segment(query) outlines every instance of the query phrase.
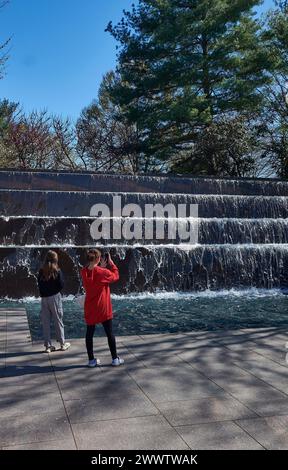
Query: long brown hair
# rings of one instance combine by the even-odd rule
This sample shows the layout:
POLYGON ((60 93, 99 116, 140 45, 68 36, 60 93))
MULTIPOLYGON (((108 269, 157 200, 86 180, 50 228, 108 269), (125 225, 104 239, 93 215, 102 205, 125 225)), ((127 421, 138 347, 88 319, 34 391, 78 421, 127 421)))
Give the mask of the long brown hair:
POLYGON ((59 271, 58 260, 58 256, 56 252, 51 250, 50 249, 47 253, 44 263, 40 271, 43 278, 47 281, 52 278, 54 279, 56 278, 59 271))
POLYGON ((96 259, 101 258, 102 254, 100 250, 95 248, 92 248, 87 250, 87 259, 88 263, 91 262, 95 261, 96 259))

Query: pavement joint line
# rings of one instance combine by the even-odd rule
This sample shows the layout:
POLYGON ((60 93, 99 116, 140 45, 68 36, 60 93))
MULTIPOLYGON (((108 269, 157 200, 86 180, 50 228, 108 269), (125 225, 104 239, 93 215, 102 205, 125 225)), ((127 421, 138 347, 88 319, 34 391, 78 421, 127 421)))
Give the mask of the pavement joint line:
MULTIPOLYGON (((205 373, 200 371, 194 367, 193 366, 192 364, 188 363, 194 370, 196 370, 202 375, 206 378, 207 378, 214 383, 228 394, 235 400, 237 400, 240 404, 244 406, 252 412, 256 414, 257 415, 256 417, 246 418, 244 419, 254 419, 258 417, 260 418, 269 417, 271 416, 271 414, 267 415, 261 415, 256 411, 251 408, 248 404, 243 402, 232 393, 234 392, 230 392, 226 390, 209 377, 205 375, 205 373)), ((238 364, 234 364, 242 370, 249 373, 249 374, 262 382, 269 388, 270 387, 279 392, 282 393, 288 397, 288 394, 287 394, 281 390, 278 389, 272 385, 262 379, 261 379, 249 371, 245 370, 247 369, 242 369, 238 364)), ((283 399, 285 398, 284 396, 283 399)))
MULTIPOLYGON (((233 392, 230 392, 224 388, 222 387, 209 377, 206 376, 199 371, 205 378, 207 378, 212 382, 219 387, 226 393, 234 400, 235 400, 250 411, 256 415, 256 416, 250 418, 252 419, 259 418, 257 417, 261 418, 261 415, 251 408, 250 407, 248 404, 243 402, 238 398, 231 393, 233 392)), ((244 418, 246 419, 250 419, 249 416, 248 418, 244 418)))
POLYGON ((73 430, 71 421, 70 420, 69 415, 66 408, 64 399, 63 398, 61 389, 56 376, 55 369, 49 353, 49 358, 48 358, 51 365, 54 377, 55 380, 57 385, 61 400, 62 400, 63 405, 65 412, 70 428, 73 439, 76 449, 77 451, 78 449, 78 447, 75 435, 73 430))
MULTIPOLYGON (((137 386, 146 397, 158 411, 161 416, 162 416, 169 426, 170 427, 175 431, 183 442, 187 445, 190 450, 192 450, 188 443, 185 440, 180 434, 176 428, 172 426, 168 419, 166 417, 161 411, 157 405, 148 395, 142 388, 129 372, 130 371, 127 371, 127 375, 135 382, 137 386)), ((137 359, 133 353, 131 354, 137 359)))
POLYGON ((145 363, 145 362, 140 359, 135 355, 133 351, 129 349, 129 347, 125 345, 123 345, 127 351, 127 353, 132 355, 135 359, 137 364, 138 362, 139 364, 137 365, 141 365, 141 367, 143 367, 147 369, 149 369, 149 368, 145 363))
MULTIPOLYGON (((274 364, 280 365, 280 366, 285 368, 285 365, 280 362, 278 361, 280 360, 277 360, 266 355, 260 352, 256 351, 253 349, 250 350, 252 351, 256 354, 257 354, 261 357, 265 358, 266 360, 268 359, 270 361, 276 363, 274 364)), ((285 353, 285 347, 283 350, 283 353, 285 353)), ((286 367, 287 369, 288 371, 288 367, 286 367)), ((288 365, 287 362, 286 364, 288 365)), ((287 341, 286 342, 287 344, 287 341)))
MULTIPOLYGON (((247 342, 253 343, 253 346, 249 346, 246 348, 250 351, 254 351, 254 348, 257 347, 262 346, 263 344, 256 342, 260 340, 260 341, 264 338, 256 338, 254 337, 253 339, 247 338, 247 341, 242 341, 243 344, 247 342)), ((214 336, 213 341, 223 346, 227 346, 227 343, 226 345, 222 343, 221 342, 221 338, 215 338, 214 336)), ((286 333, 287 335, 287 331, 282 331, 282 330, 275 327, 275 332, 278 333, 286 333)), ((228 344, 228 348, 231 352, 234 349, 230 349, 228 344)), ((243 332, 243 335, 247 335, 248 333, 243 332)), ((238 339, 234 334, 233 338, 238 339)), ((241 337, 240 333, 238 336, 239 337, 241 337)), ((285 340, 282 341, 285 342, 285 340)))
MULTIPOLYGON (((226 333, 225 337, 227 338, 231 337, 237 339, 244 335, 248 337, 249 341, 253 342, 253 343, 257 344, 257 341, 269 338, 272 336, 275 337, 275 333, 278 334, 288 334, 288 327, 276 326, 274 327, 268 327, 263 329, 255 327, 249 330, 249 328, 242 328, 231 330, 214 330, 215 335, 212 338, 216 341, 222 341, 219 337, 219 333, 223 331, 226 333), (258 331, 257 335, 265 334, 265 336, 255 336, 255 332, 258 331), (235 331, 239 332, 235 336, 235 331), (266 336, 268 332, 269 336, 266 336), (229 331, 231 333, 229 336, 229 331)), ((209 330, 200 330, 205 331, 209 332, 209 330)), ((188 334, 190 333, 185 333, 188 334)))
POLYGON ((71 424, 73 425, 91 423, 97 423, 115 421, 119 421, 132 420, 135 418, 143 418, 156 417, 160 416, 160 413, 154 414, 156 413, 152 414, 143 415, 131 416, 121 417, 115 418, 97 419, 81 421, 76 421, 71 424))
POLYGON ((181 427, 194 426, 208 424, 212 422, 214 423, 219 422, 235 422, 235 423, 242 420, 249 421, 247 420, 251 421, 261 419, 265 419, 273 417, 278 417, 280 418, 284 416, 284 417, 288 417, 288 412, 287 410, 286 414, 278 414, 276 413, 270 414, 266 416, 260 415, 262 416, 251 416, 243 418, 242 417, 229 419, 221 419, 213 421, 205 421, 197 423, 189 424, 176 425, 174 426, 181 427))
MULTIPOLYGON (((188 447, 191 451, 191 448, 187 442, 185 440, 179 433, 175 428, 163 414, 157 405, 146 393, 129 372, 124 370, 126 373, 132 380, 135 383, 142 393, 158 411, 158 414, 154 414, 142 416, 135 416, 139 418, 149 416, 162 416, 162 418, 166 421, 170 428, 174 429, 174 430, 178 435, 180 438, 188 447)), ((86 422, 84 423, 91 422, 115 421, 115 418, 110 419, 102 420, 84 421, 86 422)), ((118 420, 134 419, 133 418, 135 417, 128 417, 124 418, 116 418, 118 420)), ((122 344, 122 348, 124 346, 128 351, 129 352, 128 348, 126 347, 127 346, 122 344)), ((130 352, 135 358, 137 361, 137 357, 132 353, 134 352, 130 352)), ((71 423, 72 425, 75 424, 79 424, 77 423, 71 423)), ((149 368, 145 366, 148 370, 149 368)), ((100 369, 102 368, 100 365, 100 369)))
POLYGON ((287 393, 284 391, 279 389, 275 386, 267 382, 263 379, 259 377, 249 370, 239 366, 239 363, 236 363, 238 364, 234 364, 242 370, 249 373, 249 374, 265 384, 268 387, 270 387, 283 394, 287 396, 288 398, 288 391, 287 393))
MULTIPOLYGON (((253 373, 251 371, 240 366, 240 361, 235 360, 234 362, 232 359, 232 364, 234 365, 245 372, 250 374, 253 377, 262 382, 268 387, 272 388, 288 397, 288 393, 284 392, 273 385, 270 384, 263 379, 259 377, 253 373)), ((197 371, 206 378, 207 378, 218 386, 218 387, 223 388, 218 385, 213 379, 209 377, 203 372, 196 368, 193 364, 182 358, 184 362, 185 362, 191 367, 195 370, 197 371)), ((244 406, 248 406, 246 405, 240 401, 240 403, 244 404, 244 406)), ((175 353, 179 355, 183 353, 175 353)), ((231 393, 227 391, 227 394, 228 392, 231 396, 231 393)), ((226 391, 227 390, 223 389, 224 390, 226 391)), ((234 395, 233 398, 235 398, 234 395)))
MULTIPOLYGON (((238 426, 239 427, 263 448, 266 449, 264 446, 247 431, 239 425, 237 421, 234 419, 221 419, 223 420, 218 420, 206 422, 202 422, 192 424, 178 425, 173 425, 170 423, 172 427, 184 428, 187 427, 196 427, 202 425, 209 425, 210 423, 214 423, 231 422, 238 426)), ((264 418, 264 416, 261 416, 253 410, 232 395, 224 389, 223 390, 227 393, 234 399, 249 410, 256 414, 258 416, 250 417, 246 417, 245 420, 248 419, 252 420, 255 419, 260 418, 264 418)), ((204 374, 200 374, 202 375, 210 380, 218 386, 220 386, 212 380, 208 377, 207 378, 204 374)), ((210 397, 204 397, 207 398, 212 398, 210 397)), ((241 419, 243 418, 239 418, 237 419, 241 419)), ((186 442, 184 438, 183 440, 186 442)))
MULTIPOLYGON (((31 441, 23 443, 19 444, 21 443, 10 445, 5 445, 1 447, 0 448, 1 450, 8 447, 17 447, 20 445, 26 445, 47 443, 60 442, 58 441, 62 439, 55 439, 51 440, 47 440, 35 441, 31 441)), ((63 437, 63 441, 68 440, 67 438, 63 437)), ((13 450, 12 448, 11 450, 13 450)), ((14 419, 14 416, 13 417, 14 419)))
MULTIPOLYGON (((251 376, 260 381, 264 383, 268 388, 272 388, 278 392, 279 392, 287 396, 288 399, 288 393, 282 391, 267 382, 251 372, 251 371, 240 366, 239 367, 239 363, 232 362, 233 364, 234 365, 245 372, 249 373, 251 376)), ((189 363, 185 360, 192 368, 196 370, 202 375, 210 380, 225 391, 227 393, 240 403, 258 415, 259 414, 255 411, 249 408, 247 404, 244 403, 239 399, 234 396, 233 393, 226 390, 215 382, 212 378, 207 376, 204 372, 202 372, 198 369, 197 369, 190 363, 189 363)), ((260 415, 259 415, 260 418, 264 416, 260 415)), ((285 398, 284 396, 283 399, 285 398)))
MULTIPOLYGON (((62 394, 61 389, 58 382, 55 372, 55 370, 49 354, 48 357, 49 355, 48 359, 52 368, 53 375, 57 385, 61 400, 62 400, 63 405, 64 409, 70 428, 72 436, 76 449, 78 449, 77 443, 76 440, 74 433, 69 417, 62 394)), ((29 325, 27 311, 28 310, 24 309, 28 326, 29 328, 29 325)), ((31 346, 33 346, 33 342, 31 340, 31 346)), ((7 318, 7 311, 6 313, 6 320, 7 318)), ((6 326, 8 323, 8 321, 6 321, 6 326)))
MULTIPOLYGON (((231 418, 208 421, 201 421, 193 423, 170 425, 173 427, 181 428, 190 427, 195 427, 203 425, 207 425, 211 424, 220 423, 234 422, 237 420, 243 420, 241 419, 250 420, 257 419, 260 417, 256 416, 255 417, 235 418, 231 418)), ((276 415, 272 415, 270 416, 274 416, 276 415)))
POLYGON ((244 428, 241 425, 237 420, 233 420, 233 423, 236 425, 248 435, 255 441, 265 450, 267 450, 267 448, 253 436, 244 428))
MULTIPOLYGON (((86 421, 79 421, 71 423, 65 403, 73 400, 64 400, 60 386, 57 377, 53 358, 49 354, 49 361, 51 365, 53 374, 63 405, 68 422, 71 430, 72 438, 77 450, 78 448, 77 441, 73 429, 73 425, 80 423, 92 422, 97 423, 108 421, 133 419, 134 418, 143 418, 151 416, 161 416, 167 422, 168 426, 174 430, 189 449, 192 449, 181 435, 176 428, 192 427, 212 423, 220 423, 231 422, 235 424, 264 449, 267 449, 260 442, 245 429, 241 425, 241 419, 249 420, 264 419, 273 416, 277 416, 277 413, 265 415, 261 415, 252 409, 245 403, 221 386, 212 378, 208 376, 203 372, 195 367, 192 362, 180 356, 184 351, 173 353, 184 363, 203 377, 210 382, 213 383, 229 397, 238 402, 248 410, 254 413, 254 416, 244 418, 222 419, 191 424, 174 425, 170 423, 169 419, 165 416, 159 408, 158 404, 162 403, 181 402, 187 402, 199 399, 201 400, 201 396, 185 400, 166 400, 163 402, 154 402, 143 389, 134 378, 130 371, 123 366, 123 372, 135 383, 137 387, 158 412, 157 414, 154 413, 143 415, 118 418, 114 418, 86 421)), ((284 400, 288 394, 279 389, 275 386, 260 378, 248 369, 245 369, 240 360, 235 359, 230 362, 241 370, 263 383, 263 385, 281 393, 284 400)), ((7 309, 0 312, 5 322, 4 344, 5 354, 4 370, 6 369, 7 359, 8 337, 8 316, 7 309)), ((119 342, 124 350, 134 358, 138 365, 148 370, 152 367, 137 357, 127 344, 123 343, 119 336, 119 342)), ((260 357, 280 366, 285 368, 285 366, 278 361, 265 356, 265 354, 255 351, 249 347, 249 351, 252 351, 260 357)), ((213 338, 214 346, 219 346, 225 350, 234 351, 221 342, 220 339, 213 338)), ((29 326, 26 309, 17 309, 20 318, 26 313, 26 320, 29 326)), ((204 399, 222 397, 216 395, 202 397, 204 399)), ((27 343, 33 347, 33 340, 27 343)), ((30 441, 25 444, 33 444, 37 442, 31 442, 30 441)), ((55 442, 56 438, 48 441, 55 442)), ((0 447, 14 447, 7 445, 0 447)), ((146 339, 144 334, 144 338, 139 335, 141 339, 146 339)), ((101 365, 100 369, 103 374, 103 369, 101 365)), ((288 416, 282 413, 279 416, 288 416)), ((40 442, 48 442, 47 440, 43 440, 40 442)), ((258 346, 257 342, 253 347, 258 346)), ((18 315, 13 315, 14 319, 18 315)), ((275 333, 279 330, 275 328, 275 333)))
POLYGON ((200 371, 194 367, 193 366, 193 365, 185 360, 184 361, 194 370, 195 370, 199 373, 206 379, 207 379, 213 383, 227 394, 233 399, 237 401, 243 406, 253 413, 257 414, 256 415, 256 417, 261 417, 257 412, 250 408, 247 404, 243 403, 240 399, 236 397, 230 392, 226 390, 218 384, 211 378, 206 375, 205 374, 205 373, 200 371))

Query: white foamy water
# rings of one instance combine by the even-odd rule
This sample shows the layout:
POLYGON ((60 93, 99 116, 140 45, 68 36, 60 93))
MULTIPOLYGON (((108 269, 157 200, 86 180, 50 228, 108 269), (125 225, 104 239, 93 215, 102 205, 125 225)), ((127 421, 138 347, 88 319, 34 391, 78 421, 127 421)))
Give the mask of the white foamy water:
POLYGON ((153 293, 148 292, 138 293, 125 294, 121 295, 112 294, 112 298, 119 300, 132 299, 153 299, 158 300, 165 299, 169 300, 170 299, 176 300, 202 298, 213 298, 226 297, 239 298, 244 297, 248 299, 252 298, 275 297, 283 295, 281 289, 266 289, 251 288, 247 289, 234 289, 214 291, 208 289, 204 291, 194 292, 166 292, 162 291, 153 293))
POLYGON ((241 200, 248 199, 246 200, 258 199, 259 201, 264 200, 269 200, 273 196, 273 200, 286 201, 288 196, 270 195, 230 194, 226 194, 210 193, 206 194, 198 193, 179 193, 175 192, 171 193, 164 193, 144 191, 139 192, 133 191, 129 192, 121 191, 86 191, 72 190, 44 189, 46 190, 38 189, 0 189, 0 193, 12 193, 24 194, 28 192, 31 194, 49 194, 53 193, 75 195, 85 195, 87 198, 87 194, 92 195, 99 196, 103 195, 120 196, 132 195, 136 197, 151 196, 155 198, 159 197, 166 199, 176 198, 180 196, 188 200, 195 198, 205 200, 214 199, 216 198, 221 200, 230 199, 241 200))
POLYGON ((71 215, 73 216, 65 215, 61 216, 45 215, 35 215, 29 214, 27 215, 14 215, 8 216, 4 215, 0 215, 0 219, 6 221, 22 219, 45 220, 73 220, 82 221, 90 220, 94 221, 96 219, 116 221, 129 220, 142 220, 143 222, 149 220, 162 220, 169 221, 167 220, 185 221, 189 220, 194 221, 198 221, 202 223, 216 222, 220 224, 226 222, 241 223, 262 223, 266 224, 279 222, 284 224, 288 224, 288 219, 281 217, 277 218, 267 217, 250 218, 234 217, 178 217, 175 218, 171 217, 155 217, 151 218, 147 217, 134 217, 130 216, 114 217, 115 216, 107 217, 101 216, 99 217, 87 215, 77 216, 71 215))
MULTIPOLYGON (((201 244, 197 243, 193 244, 185 243, 174 244, 170 243, 164 244, 145 244, 141 243, 127 244, 112 244, 114 243, 100 244, 94 243, 92 246, 105 249, 115 248, 124 249, 126 248, 131 249, 131 247, 149 249, 155 251, 162 249, 186 250, 192 250, 197 248, 210 249, 237 250, 257 249, 264 250, 279 249, 288 250, 288 243, 252 243, 234 244, 230 243, 220 244, 201 244)), ((67 248, 78 249, 84 249, 91 248, 91 244, 87 245, 61 244, 54 243, 49 245, 45 244, 41 245, 34 244, 16 245, 5 245, 4 248, 15 248, 23 250, 28 249, 48 249, 52 248, 63 249, 67 248)))
MULTIPOLYGON (((0 304, 4 302, 16 302, 21 304, 32 303, 40 303, 41 299, 40 297, 30 296, 24 297, 19 299, 15 298, 11 298, 7 296, 5 297, 0 298, 0 304)), ((75 298, 75 296, 71 294, 72 295, 64 296, 63 295, 62 300, 65 301, 73 301, 75 298)))
MULTIPOLYGON (((267 289, 250 288, 246 289, 232 289, 213 291, 208 289, 204 291, 192 292, 181 292, 177 291, 169 292, 165 291, 151 292, 133 293, 117 295, 118 294, 112 294, 112 299, 119 300, 127 300, 131 299, 140 300, 171 300, 178 301, 190 299, 221 298, 221 297, 240 298, 240 299, 244 297, 247 299, 270 297, 282 297, 283 293, 280 289, 267 289)), ((17 302, 21 304, 32 303, 40 303, 40 298, 30 296, 19 299, 15 299, 7 297, 0 299, 3 302, 17 302)), ((63 302, 72 301, 76 298, 73 294, 67 296, 63 296, 63 302)))

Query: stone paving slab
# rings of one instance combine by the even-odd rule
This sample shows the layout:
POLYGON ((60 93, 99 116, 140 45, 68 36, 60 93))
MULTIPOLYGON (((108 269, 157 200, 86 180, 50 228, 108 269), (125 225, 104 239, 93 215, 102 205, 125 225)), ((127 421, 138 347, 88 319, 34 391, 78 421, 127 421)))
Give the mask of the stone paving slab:
POLYGON ((282 346, 281 343, 274 346, 268 345, 259 345, 253 348, 253 351, 263 358, 262 359, 263 361, 265 357, 269 359, 274 360, 273 361, 285 366, 287 365, 287 357, 288 349, 284 347, 286 346, 285 345, 284 341, 282 346))
MULTIPOLYGON (((235 359, 229 358, 231 357, 226 357, 226 359, 220 362, 216 357, 215 361, 208 359, 200 359, 192 361, 187 361, 192 368, 202 373, 207 377, 212 378, 221 374, 228 374, 230 371, 230 378, 245 374, 250 374, 246 371, 245 371, 235 364, 235 359)), ((182 353, 178 355, 182 358, 182 353)))
MULTIPOLYGON (((83 342, 81 348, 75 350, 73 340, 71 340, 72 346, 69 351, 61 352, 57 351, 50 355, 50 360, 56 374, 57 373, 73 367, 78 368, 86 369, 87 363, 88 362, 86 350, 83 342)), ((106 344, 105 347, 101 348, 98 347, 94 349, 94 354, 101 362, 101 368, 111 368, 111 355, 106 344)), ((129 353, 127 349, 119 345, 118 350, 119 357, 125 356, 125 366, 132 366, 138 361, 135 361, 135 356, 129 353)))
POLYGON ((149 417, 134 418, 84 423, 72 425, 75 436, 78 449, 119 450, 123 449, 138 450, 164 450, 169 449, 182 450, 189 449, 189 447, 173 428, 168 423, 162 416, 147 416, 149 417))
POLYGON ((14 416, 13 419, 10 417, 1 417, 0 422, 0 447, 4 447, 14 445, 44 441, 50 441, 61 440, 64 436, 68 437, 72 436, 71 427, 64 412, 62 415, 57 411, 55 415, 45 408, 41 414, 31 413, 22 414, 14 416))
POLYGON ((169 368, 139 369, 131 372, 131 375, 140 387, 153 402, 157 402, 181 400, 202 396, 212 396, 216 394, 220 394, 224 391, 209 379, 205 377, 197 371, 193 370, 190 366, 186 364, 180 368, 176 366, 172 366, 169 368))
POLYGON ((282 391, 286 393, 288 392, 288 364, 283 366, 275 362, 267 358, 260 363, 257 361, 244 361, 241 363, 237 362, 236 364, 268 384, 273 386, 282 391))
POLYGON ((234 362, 244 360, 250 360, 256 353, 250 350, 247 350, 244 345, 244 352, 236 351, 228 349, 226 346, 222 346, 218 345, 214 347, 204 348, 197 350, 197 344, 195 347, 188 349, 188 348, 178 351, 178 355, 184 360, 192 364, 199 362, 207 363, 212 365, 214 362, 219 363, 225 363, 233 361, 234 362))
POLYGON ((214 372, 212 371, 205 372, 210 379, 220 387, 229 392, 229 393, 245 391, 248 390, 248 392, 256 387, 261 387, 267 385, 263 380, 249 372, 250 371, 242 370, 237 368, 231 367, 230 370, 228 369, 220 371, 215 370, 214 372))
POLYGON ((272 401, 254 401, 248 400, 245 402, 246 406, 260 416, 266 417, 270 416, 281 415, 287 415, 288 409, 288 398, 280 398, 278 399, 276 398, 272 401))
POLYGON ((19 376, 23 377, 28 375, 31 376, 37 376, 40 374, 49 374, 54 371, 53 370, 52 365, 47 365, 39 364, 35 363, 34 365, 23 365, 23 364, 19 366, 16 364, 11 365, 7 366, 6 363, 4 368, 0 370, 0 380, 4 377, 12 377, 19 376))
POLYGON ((230 421, 224 422, 211 423, 192 426, 187 426, 177 427, 176 429, 181 436, 189 446, 191 449, 215 450, 258 450, 263 448, 260 444, 243 429, 235 423, 230 421))
POLYGON ((41 442, 37 442, 22 444, 23 445, 20 444, 12 446, 3 447, 3 450, 77 450, 76 445, 74 440, 72 437, 69 439, 61 439, 41 442))
POLYGON ((18 390, 29 391, 33 391, 37 390, 37 393, 44 393, 59 391, 59 389, 53 372, 48 373, 31 374, 17 375, 13 375, 7 374, 2 376, 0 380, 1 385, 0 392, 0 397, 8 394, 12 394, 18 390))
POLYGON ((256 438, 259 443, 267 449, 274 450, 288 450, 288 435, 287 431, 288 427, 288 415, 285 416, 273 416, 269 417, 245 420, 238 421, 238 423, 242 429, 249 433, 252 437, 256 438))
MULTIPOLYGON (((163 355, 163 352, 156 352, 151 353, 150 351, 146 352, 134 352, 134 350, 130 356, 135 364, 135 359, 140 364, 148 368, 154 367, 169 368, 172 366, 176 366, 179 367, 184 366, 186 361, 178 354, 174 353, 168 355, 168 354, 163 355)), ((131 352, 131 349, 127 349, 127 351, 131 352)), ((125 357, 128 356, 126 352, 125 357)))
POLYGON ((113 420, 134 417, 140 417, 159 414, 158 410, 143 394, 140 390, 127 393, 115 396, 109 396, 109 391, 107 391, 107 396, 98 398, 97 397, 85 398, 76 400, 65 401, 65 405, 70 422, 73 423, 96 421, 113 420))
POLYGON ((161 413, 165 416, 172 426, 200 424, 211 422, 239 419, 242 417, 256 417, 256 414, 238 401, 227 394, 216 397, 201 398, 184 401, 178 401, 159 403, 158 406, 161 413))
POLYGON ((81 368, 75 372, 75 370, 63 372, 61 375, 57 372, 57 382, 64 400, 82 399, 86 399, 90 398, 94 400, 95 398, 108 397, 112 400, 117 401, 117 397, 126 397, 139 391, 139 385, 125 373, 120 374, 114 371, 108 375, 98 370, 97 372, 95 369, 89 370, 81 368))
POLYGON ((288 365, 283 354, 288 330, 269 328, 207 332, 203 331, 180 334, 164 334, 118 337, 118 353, 126 359, 123 367, 112 368, 106 337, 95 337, 95 355, 101 359, 101 367, 88 370, 84 338, 71 339, 71 348, 65 352, 57 351, 51 354, 43 354, 43 343, 38 341, 31 343, 25 309, 0 310, 1 333, 0 341, 0 449, 181 449, 239 449, 288 448, 287 432, 288 426, 288 365))
POLYGON ((0 399, 1 419, 8 417, 23 415, 30 415, 41 414, 45 410, 49 410, 49 414, 60 415, 64 413, 64 405, 58 390, 55 392, 46 393, 43 389, 39 391, 36 385, 37 391, 32 389, 23 391, 21 387, 14 388, 10 387, 6 392, 10 393, 3 397, 3 394, 0 399))

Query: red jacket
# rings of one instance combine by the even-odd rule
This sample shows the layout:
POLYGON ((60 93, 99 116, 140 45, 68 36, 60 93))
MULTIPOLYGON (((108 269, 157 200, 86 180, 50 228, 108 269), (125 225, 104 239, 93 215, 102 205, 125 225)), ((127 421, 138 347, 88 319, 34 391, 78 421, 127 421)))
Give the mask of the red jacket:
POLYGON ((114 263, 110 265, 110 269, 108 269, 97 266, 90 270, 86 267, 81 270, 81 275, 86 295, 84 307, 84 315, 86 324, 91 325, 104 322, 109 319, 113 318, 110 290, 109 284, 119 280, 119 274, 117 266, 114 263))

